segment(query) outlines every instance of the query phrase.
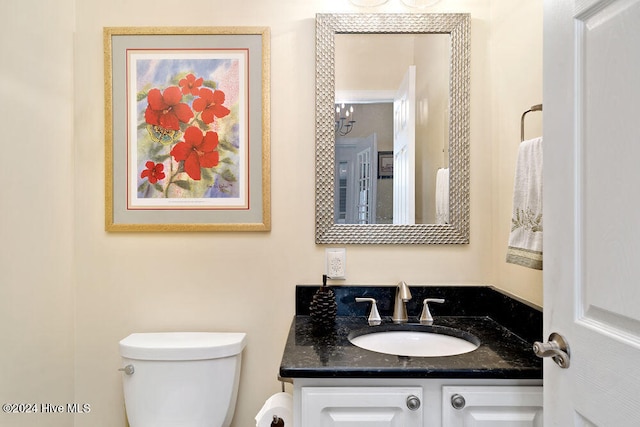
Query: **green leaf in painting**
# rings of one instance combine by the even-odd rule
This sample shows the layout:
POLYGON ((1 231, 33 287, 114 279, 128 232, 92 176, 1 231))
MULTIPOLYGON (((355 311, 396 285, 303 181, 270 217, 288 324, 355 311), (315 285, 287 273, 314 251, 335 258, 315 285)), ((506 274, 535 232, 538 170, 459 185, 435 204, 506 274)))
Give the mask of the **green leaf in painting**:
POLYGON ((152 160, 157 163, 162 163, 171 156, 166 152, 166 145, 155 144, 151 146, 148 152, 148 156, 150 160, 152 160))
POLYGON ((210 181, 212 182, 214 177, 213 170, 212 168, 202 168, 201 171, 202 180, 206 181, 210 181))
POLYGON ((139 185, 137 191, 138 193, 142 193, 145 192, 149 184, 147 180, 146 180, 141 184, 139 185))
POLYGON ((152 156, 151 159, 157 163, 162 163, 169 158, 170 158, 170 155, 168 154, 160 154, 162 155, 152 156))
POLYGON ((190 190, 191 188, 191 184, 189 181, 183 180, 178 180, 173 182, 173 184, 174 184, 181 188, 186 190, 190 190))
POLYGON ((219 143, 218 147, 230 152, 237 154, 239 150, 225 139, 221 139, 220 141, 219 139, 219 143))
POLYGON ((151 156, 155 156, 159 154, 160 152, 164 147, 161 145, 155 144, 151 146, 149 150, 149 155, 151 156))
POLYGON ((170 81, 172 85, 178 86, 180 81, 181 80, 191 73, 192 74, 194 73, 190 71, 183 71, 176 74, 172 77, 170 81))
POLYGON ((141 101, 146 98, 151 87, 151 84, 149 83, 145 85, 136 95, 137 102, 141 101))
POLYGON ((208 127, 209 126, 200 119, 201 118, 197 118, 194 120, 197 125, 201 128, 199 129, 207 129, 208 127))
POLYGON ((204 80, 203 82, 203 86, 206 87, 212 88, 213 89, 217 89, 217 83, 213 81, 209 80, 204 80))
POLYGON ((221 177, 224 179, 229 182, 236 182, 237 180, 236 176, 228 169, 226 169, 222 172, 221 177))

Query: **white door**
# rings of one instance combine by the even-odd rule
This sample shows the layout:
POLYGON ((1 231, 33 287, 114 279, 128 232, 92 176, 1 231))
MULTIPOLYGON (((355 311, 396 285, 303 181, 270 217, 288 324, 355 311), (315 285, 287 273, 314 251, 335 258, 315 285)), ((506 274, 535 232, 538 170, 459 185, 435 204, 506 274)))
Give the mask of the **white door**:
POLYGON ((358 152, 356 156, 357 170, 358 170, 357 183, 358 190, 357 221, 358 224, 374 224, 376 219, 375 213, 376 209, 376 194, 377 182, 372 176, 373 172, 376 168, 377 160, 374 154, 374 148, 370 145, 358 152))
POLYGON ((394 99, 394 132, 393 201, 393 224, 415 224, 415 114, 416 104, 415 100, 416 84, 416 68, 413 64, 408 69, 394 99))
POLYGON ((352 138, 344 137, 336 138, 335 183, 335 206, 334 219, 337 224, 376 223, 377 181, 372 176, 377 167, 377 156, 373 153, 377 153, 377 137, 375 133, 365 137, 352 138))
POLYGON ((545 338, 553 331, 567 338, 571 357, 568 369, 562 369, 548 358, 544 365, 544 409, 545 427, 590 426, 613 427, 640 426, 640 53, 640 0, 545 0, 544 7, 544 321, 545 338))

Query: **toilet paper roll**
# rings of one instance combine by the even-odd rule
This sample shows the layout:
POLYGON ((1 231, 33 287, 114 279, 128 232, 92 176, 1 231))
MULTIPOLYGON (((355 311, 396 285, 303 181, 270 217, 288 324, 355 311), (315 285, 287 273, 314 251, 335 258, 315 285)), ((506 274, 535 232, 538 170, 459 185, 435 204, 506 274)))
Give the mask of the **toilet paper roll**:
POLYGON ((281 392, 275 394, 268 398, 263 406, 256 416, 256 427, 271 427, 275 415, 276 416, 284 421, 284 427, 293 427, 293 396, 289 393, 281 392))

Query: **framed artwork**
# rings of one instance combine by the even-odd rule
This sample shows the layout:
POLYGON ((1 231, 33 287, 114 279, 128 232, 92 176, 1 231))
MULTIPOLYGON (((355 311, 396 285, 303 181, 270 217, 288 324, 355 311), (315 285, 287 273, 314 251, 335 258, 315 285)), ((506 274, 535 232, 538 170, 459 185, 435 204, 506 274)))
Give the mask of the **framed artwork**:
POLYGON ((106 231, 268 231, 270 226, 270 31, 266 27, 112 27, 104 29, 105 97, 105 225, 106 231))
POLYGON ((394 161, 393 156, 393 151, 378 151, 378 179, 386 179, 393 178, 393 165, 394 161))

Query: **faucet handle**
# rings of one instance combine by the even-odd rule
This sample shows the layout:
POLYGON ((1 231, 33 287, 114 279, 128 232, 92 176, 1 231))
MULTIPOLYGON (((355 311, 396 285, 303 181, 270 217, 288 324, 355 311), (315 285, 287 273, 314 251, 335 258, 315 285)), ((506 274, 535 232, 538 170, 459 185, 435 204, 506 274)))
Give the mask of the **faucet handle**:
POLYGON ((377 304, 376 300, 374 298, 362 297, 356 297, 355 300, 357 302, 372 302, 371 309, 369 314, 368 321, 370 325, 378 325, 381 323, 381 319, 380 315, 378 311, 377 304))
POLYGON ((444 303, 445 301, 444 299, 438 298, 426 298, 423 302, 423 308, 422 312, 420 316, 420 323, 426 324, 430 324, 433 322, 433 318, 430 312, 428 304, 430 302, 440 303, 444 303))

